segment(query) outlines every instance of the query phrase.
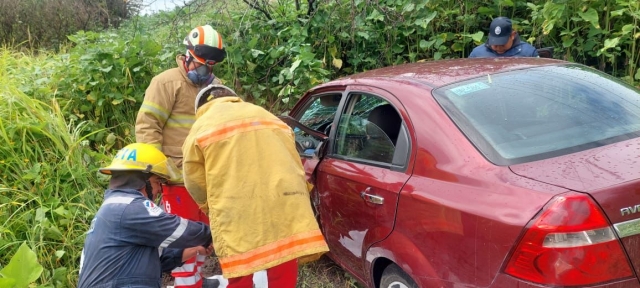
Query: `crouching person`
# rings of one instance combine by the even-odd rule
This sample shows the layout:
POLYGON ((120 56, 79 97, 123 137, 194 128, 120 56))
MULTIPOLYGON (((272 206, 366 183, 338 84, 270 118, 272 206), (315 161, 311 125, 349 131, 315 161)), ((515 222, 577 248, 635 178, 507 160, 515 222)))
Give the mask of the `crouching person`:
POLYGON ((119 151, 109 166, 99 169, 101 173, 111 175, 109 186, 104 195, 104 201, 92 222, 86 237, 81 257, 78 287, 102 288, 107 287, 161 287, 161 278, 162 272, 181 266, 184 261, 199 254, 208 255, 212 253, 210 228, 203 223, 190 221, 177 216, 165 213, 154 201, 155 197, 161 190, 161 183, 180 176, 180 172, 164 154, 152 145, 140 143, 136 143, 127 146, 119 151))

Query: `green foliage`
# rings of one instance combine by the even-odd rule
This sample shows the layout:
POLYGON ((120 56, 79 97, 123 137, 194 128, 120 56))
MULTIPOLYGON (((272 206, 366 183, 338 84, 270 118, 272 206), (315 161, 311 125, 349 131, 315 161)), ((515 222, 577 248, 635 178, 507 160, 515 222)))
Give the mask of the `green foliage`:
POLYGON ((555 46, 563 59, 584 63, 626 79, 632 83, 639 79, 636 71, 640 64, 640 27, 640 2, 636 1, 620 0, 613 1, 599 0, 585 2, 576 0, 565 0, 563 1, 548 1, 536 4, 528 3, 531 12, 531 22, 535 26, 540 25, 541 29, 537 31, 546 44, 555 46))
POLYGON ((68 122, 56 98, 50 98, 46 103, 28 96, 17 87, 27 84, 19 80, 31 76, 29 66, 33 66, 43 60, 9 52, 3 48, 0 52, 0 66, 11 68, 0 70, 0 140, 7 145, 0 145, 0 241, 0 263, 9 263, 9 256, 21 243, 26 242, 35 252, 44 269, 39 281, 61 287, 73 287, 77 278, 78 264, 85 233, 100 202, 104 181, 97 177, 96 169, 107 161, 106 156, 90 149, 86 138, 100 131, 86 131, 87 122, 68 122))
POLYGON ((3 268, 0 272, 0 287, 14 288, 20 288, 29 287, 29 284, 37 280, 43 272, 43 267, 38 262, 36 254, 23 242, 16 253, 11 259, 8 265, 3 268))
MULTIPOLYGON (((32 248, 42 266, 38 284, 59 287, 74 287, 77 280, 78 264, 85 233, 100 202, 105 179, 96 173, 96 168, 109 161, 114 150, 134 141, 133 135, 135 118, 147 86, 154 75, 176 65, 175 56, 185 50, 181 40, 196 25, 212 24, 223 36, 229 57, 214 68, 216 76, 249 100, 277 113, 287 110, 311 87, 329 80, 367 70, 404 63, 466 57, 474 46, 484 43, 491 18, 502 15, 511 17, 522 39, 540 47, 555 46, 555 57, 590 65, 632 82, 640 80, 640 3, 632 0, 594 0, 586 2, 575 0, 544 1, 504 0, 479 1, 387 0, 376 1, 358 0, 310 1, 316 4, 308 7, 309 1, 282 0, 276 1, 249 1, 259 6, 250 7, 241 1, 216 1, 214 5, 182 8, 149 17, 135 17, 115 31, 70 33, 62 20, 51 20, 51 27, 68 36, 70 45, 61 45, 57 54, 44 51, 26 55, 0 48, 0 135, 0 140, 7 144, 0 147, 0 263, 9 263, 9 257, 24 243, 32 248)), ((0 278, 0 286, 18 284, 7 278, 0 278)), ((18 26, 12 22, 25 36, 32 26, 18 26)), ((2 5, 18 5, 21 1, 4 1, 2 5)), ((309 287, 325 285, 311 281, 309 287)), ((341 286, 355 286, 351 280, 341 286)), ((212 3, 204 0, 189 3, 212 3)), ((38 39, 49 44, 54 40, 38 39)))
POLYGON ((127 1, 117 0, 97 0, 93 1, 75 0, 23 0, 19 1, 7 0, 0 0, 0 43, 21 46, 33 49, 43 47, 56 48, 66 41, 66 36, 80 30, 104 29, 111 27, 117 27, 121 22, 137 12, 140 0, 131 0, 127 1))
MULTIPOLYGON (((618 0, 614 3, 603 0, 584 2, 575 0, 553 1, 538 1, 508 0, 473 2, 416 0, 386 0, 375 2, 360 0, 340 0, 336 1, 322 1, 312 8, 295 6, 296 1, 281 1, 267 5, 226 11, 224 6, 212 8, 207 19, 216 19, 212 25, 225 36, 229 57, 218 69, 226 72, 218 76, 233 81, 234 87, 257 103, 266 106, 276 113, 287 109, 309 88, 326 80, 381 67, 413 62, 466 57, 474 47, 485 41, 489 24, 495 16, 510 16, 523 41, 527 41, 538 47, 555 46, 556 57, 583 63, 632 81, 638 75, 640 31, 638 27, 638 1, 618 0), (575 43, 576 39, 587 39, 582 43, 575 43), (605 4, 608 8, 603 11, 600 7, 605 4)), ((188 25, 182 30, 189 31, 188 25)))
POLYGON ((135 119, 146 88, 155 73, 154 63, 171 61, 175 55, 168 53, 162 54, 162 45, 140 34, 132 38, 124 38, 117 34, 110 33, 80 32, 68 37, 75 45, 66 54, 61 54, 52 74, 53 96, 61 98, 61 104, 68 108, 68 119, 73 122, 86 121, 87 129, 91 131, 99 131, 87 137, 92 143, 114 145, 114 141, 118 141, 116 148, 132 141, 135 119))

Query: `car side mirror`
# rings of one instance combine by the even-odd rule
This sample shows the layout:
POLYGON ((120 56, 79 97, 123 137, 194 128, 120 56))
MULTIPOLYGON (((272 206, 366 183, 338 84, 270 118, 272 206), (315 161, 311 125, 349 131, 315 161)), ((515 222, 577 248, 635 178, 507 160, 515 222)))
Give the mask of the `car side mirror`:
POLYGON ((545 47, 543 48, 539 48, 538 47, 537 52, 540 58, 553 58, 554 47, 545 47))
POLYGON ((314 151, 313 156, 318 159, 322 159, 326 154, 326 147, 328 142, 328 138, 325 138, 319 143, 314 151))

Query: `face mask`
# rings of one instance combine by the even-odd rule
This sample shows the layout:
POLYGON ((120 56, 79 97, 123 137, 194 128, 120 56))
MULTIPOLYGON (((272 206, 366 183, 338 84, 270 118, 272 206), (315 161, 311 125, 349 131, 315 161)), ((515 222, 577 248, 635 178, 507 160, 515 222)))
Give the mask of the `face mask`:
POLYGON ((194 83, 194 84, 199 85, 205 86, 211 84, 214 78, 213 74, 210 70, 206 65, 203 65, 193 70, 188 71, 187 74, 188 79, 194 83))

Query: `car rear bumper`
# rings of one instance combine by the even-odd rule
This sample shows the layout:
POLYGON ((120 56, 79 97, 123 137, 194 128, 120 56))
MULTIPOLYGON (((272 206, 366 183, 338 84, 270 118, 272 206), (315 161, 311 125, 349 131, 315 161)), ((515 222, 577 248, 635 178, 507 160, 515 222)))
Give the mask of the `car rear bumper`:
MULTIPOLYGON (((505 274, 499 274, 495 281, 488 287, 495 288, 530 288, 551 287, 555 286, 548 286, 536 284, 524 281, 505 274)), ((640 283, 637 278, 630 278, 624 280, 591 286, 586 286, 584 287, 603 288, 636 288, 640 287, 640 283)))

